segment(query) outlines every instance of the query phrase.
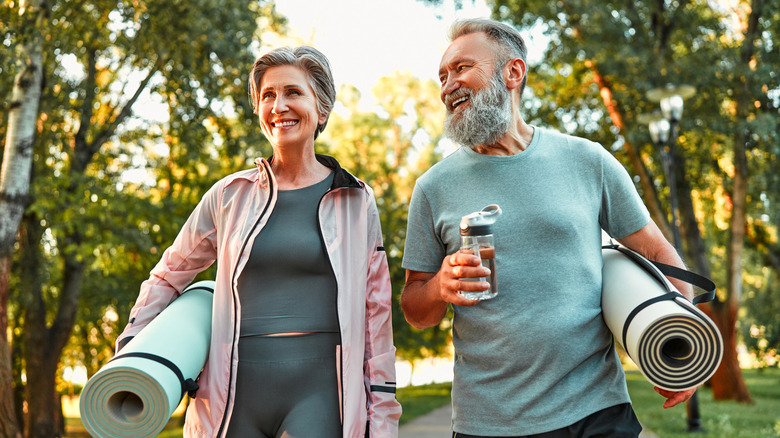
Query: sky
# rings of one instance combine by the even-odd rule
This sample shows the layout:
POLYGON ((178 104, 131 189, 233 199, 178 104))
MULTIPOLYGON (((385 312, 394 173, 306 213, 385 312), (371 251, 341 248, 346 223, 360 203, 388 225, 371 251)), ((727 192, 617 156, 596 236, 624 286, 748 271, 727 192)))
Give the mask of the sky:
POLYGON ((277 11, 288 18, 291 40, 278 40, 267 34, 263 39, 263 51, 281 45, 310 44, 326 55, 330 61, 337 86, 344 84, 352 84, 366 95, 381 76, 387 76, 397 70, 407 70, 418 78, 437 80, 439 61, 448 44, 446 36, 448 27, 456 18, 469 17, 490 17, 490 10, 483 0, 463 0, 463 10, 454 11, 451 0, 444 0, 444 5, 433 7, 420 0, 337 0, 313 2, 309 0, 276 0, 277 11))
MULTIPOLYGON (((371 109, 374 103, 371 90, 381 77, 392 75, 396 71, 407 71, 419 79, 438 81, 438 69, 441 56, 449 44, 447 33, 452 22, 459 18, 490 17, 491 11, 484 0, 461 0, 462 8, 455 10, 452 0, 444 0, 440 6, 432 6, 422 0, 275 0, 277 12, 288 19, 288 34, 281 37, 271 32, 263 32, 257 57, 275 47, 307 44, 315 47, 326 55, 331 63, 336 87, 347 84, 355 86, 361 93, 361 108, 371 109)), ((134 114, 143 114, 143 119, 164 122, 169 118, 166 104, 147 90, 141 95, 134 114)), ((546 41, 539 28, 531 31, 520 30, 529 45, 528 61, 532 64, 539 59, 546 41)), ((86 74, 74 56, 62 59, 63 66, 76 79, 86 74)))

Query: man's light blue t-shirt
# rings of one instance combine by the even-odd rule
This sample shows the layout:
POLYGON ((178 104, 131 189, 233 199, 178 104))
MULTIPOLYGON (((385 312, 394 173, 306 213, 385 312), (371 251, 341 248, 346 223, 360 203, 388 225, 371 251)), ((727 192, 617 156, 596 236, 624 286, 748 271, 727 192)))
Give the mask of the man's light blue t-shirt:
POLYGON ((494 226, 498 296, 473 307, 454 306, 453 335, 455 354, 453 389, 453 430, 463 434, 508 436, 534 434, 565 427, 601 409, 629 401, 623 371, 613 346, 612 337, 601 316, 601 253, 602 229, 617 239, 639 230, 649 222, 649 215, 624 167, 597 143, 535 127, 533 141, 525 151, 508 157, 482 155, 464 146, 432 167, 417 181, 410 205, 403 268, 416 271, 437 273, 445 256, 458 250, 460 243, 458 225, 462 216, 482 209, 487 204, 498 204, 503 212, 494 226))

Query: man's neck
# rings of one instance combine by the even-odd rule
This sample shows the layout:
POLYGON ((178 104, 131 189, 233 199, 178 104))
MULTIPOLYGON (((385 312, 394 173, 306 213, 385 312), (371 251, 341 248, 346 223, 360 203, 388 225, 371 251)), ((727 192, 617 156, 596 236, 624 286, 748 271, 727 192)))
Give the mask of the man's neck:
POLYGON ((516 118, 517 122, 511 125, 509 130, 495 143, 490 145, 477 145, 471 149, 481 154, 500 156, 510 156, 518 154, 527 149, 533 139, 534 127, 526 124, 522 118, 516 118))

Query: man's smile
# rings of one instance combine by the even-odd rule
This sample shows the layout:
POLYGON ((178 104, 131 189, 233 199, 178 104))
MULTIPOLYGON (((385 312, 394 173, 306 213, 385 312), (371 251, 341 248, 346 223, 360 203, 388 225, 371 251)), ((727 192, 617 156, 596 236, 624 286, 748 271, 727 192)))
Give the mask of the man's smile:
POLYGON ((445 105, 449 111, 453 111, 462 104, 470 100, 472 93, 470 89, 461 88, 446 96, 445 99, 445 105))

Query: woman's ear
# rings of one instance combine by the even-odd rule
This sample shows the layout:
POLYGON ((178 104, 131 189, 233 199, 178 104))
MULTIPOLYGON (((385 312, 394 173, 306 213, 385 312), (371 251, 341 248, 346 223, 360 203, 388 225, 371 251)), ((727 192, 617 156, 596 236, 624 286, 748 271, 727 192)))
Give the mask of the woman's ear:
POLYGON ((505 81, 508 89, 514 89, 521 86, 527 72, 527 67, 525 62, 519 58, 513 58, 506 65, 505 81))

